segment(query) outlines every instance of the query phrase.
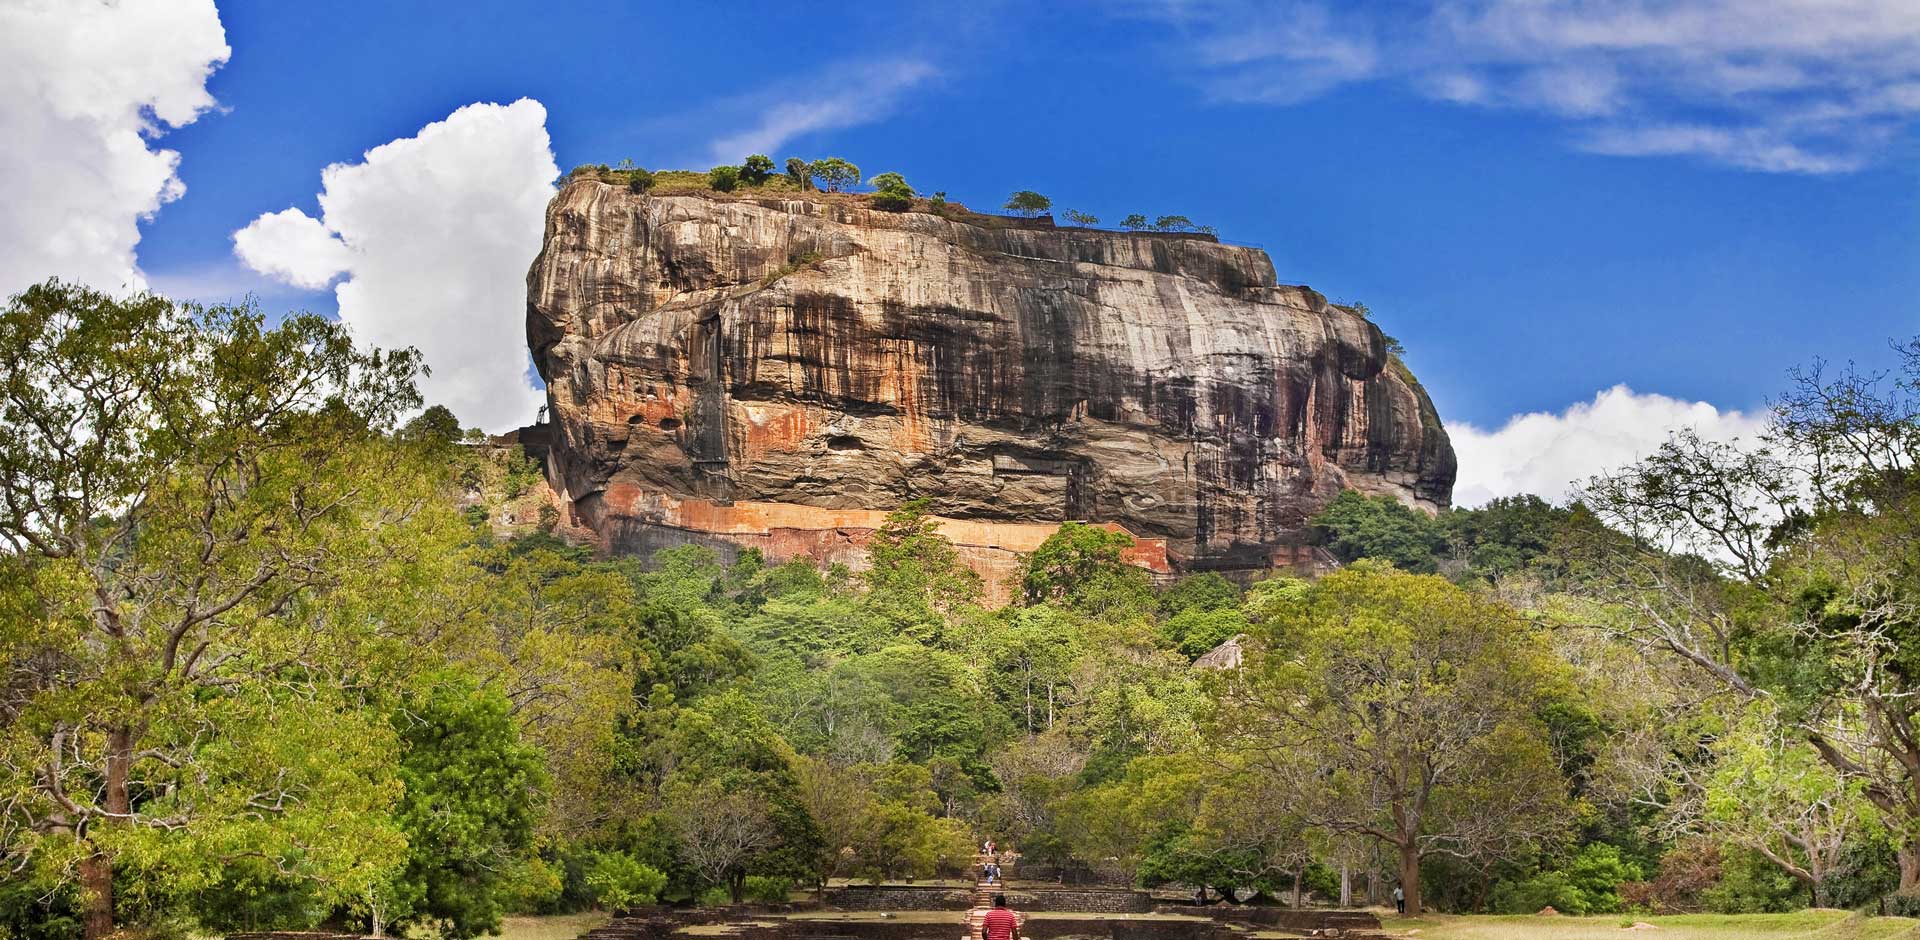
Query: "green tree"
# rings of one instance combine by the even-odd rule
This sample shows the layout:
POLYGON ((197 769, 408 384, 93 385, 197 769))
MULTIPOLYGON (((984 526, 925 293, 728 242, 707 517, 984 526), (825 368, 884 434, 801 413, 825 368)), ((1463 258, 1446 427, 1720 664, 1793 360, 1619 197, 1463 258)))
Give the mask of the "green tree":
POLYGON ((416 448, 388 438, 397 415, 416 407, 417 355, 357 351, 343 325, 300 313, 271 327, 254 307, 195 307, 144 294, 124 300, 51 281, 15 297, 0 315, 0 507, 0 661, 9 664, 11 693, 0 707, 0 854, 37 860, 47 872, 77 872, 88 897, 86 934, 97 939, 114 931, 116 862, 159 869, 186 891, 213 878, 224 847, 239 844, 327 883, 336 898, 355 894, 399 861, 400 842, 385 812, 397 789, 388 762, 394 744, 347 694, 414 653, 409 634, 421 579, 432 577, 462 527, 438 494, 446 475, 416 448))
POLYGON ((739 167, 728 165, 713 167, 708 174, 708 181, 711 189, 721 192, 732 192, 741 180, 739 167))
POLYGON ((911 208, 914 192, 901 174, 892 172, 877 174, 870 181, 876 191, 873 201, 874 207, 889 211, 904 211, 911 208))
POLYGON ((1840 868, 1851 841, 1879 835, 1878 816, 1863 795, 1863 782, 1842 780, 1811 748, 1787 736, 1771 702, 1754 701, 1732 732, 1715 742, 1716 762, 1704 787, 1699 810, 1706 830, 1722 840, 1765 857, 1805 887, 1812 907, 1831 907, 1827 883, 1840 868))
POLYGON ((708 884, 726 889, 733 903, 741 900, 748 871, 754 856, 779 844, 779 827, 765 798, 750 790, 729 790, 715 782, 673 788, 668 798, 666 820, 686 861, 708 884))
POLYGON ((1242 594, 1238 587, 1217 573, 1209 572, 1184 578, 1161 593, 1158 604, 1164 617, 1157 630, 1164 645, 1176 649, 1191 659, 1198 658, 1236 635, 1246 632, 1251 628, 1241 608, 1242 594))
POLYGON ((1010 195, 1003 208, 1028 217, 1034 217, 1048 212, 1053 207, 1050 199, 1036 192, 1030 191, 1016 191, 1010 195))
MULTIPOLYGON (((432 924, 442 936, 464 940, 497 930, 502 912, 499 894, 511 864, 530 852, 544 776, 538 752, 520 741, 504 697, 456 674, 444 674, 420 692, 407 696, 392 720, 405 748, 399 771, 407 789, 396 813, 408 837, 409 859, 405 871, 390 890, 394 925, 432 924)), ((369 902, 377 932, 381 918, 377 898, 369 902)))
POLYGON ((1194 226, 1192 222, 1188 217, 1181 215, 1167 215, 1156 218, 1152 226, 1155 231, 1170 232, 1182 232, 1191 230, 1194 226))
POLYGON ((860 169, 856 165, 836 156, 813 161, 808 168, 812 180, 830 192, 841 192, 859 184, 862 177, 860 169))
POLYGON ((1126 216, 1121 223, 1122 228, 1131 231, 1140 231, 1149 228, 1150 224, 1145 216, 1141 214, 1135 213, 1126 216))
POLYGON ((991 666, 985 678, 1000 699, 1014 709, 1023 729, 1029 734, 1052 729, 1068 705, 1079 697, 1071 685, 1072 674, 1084 653, 1085 636, 1076 618, 1058 608, 1042 605, 1008 611, 1001 627, 986 634, 980 654, 991 666))
POLYGON ((1455 509, 1441 517, 1440 524, 1454 557, 1466 562, 1471 572, 1492 579, 1520 571, 1551 550, 1557 534, 1571 516, 1571 510, 1555 507, 1533 494, 1496 498, 1476 509, 1455 509))
POLYGON ((1089 227, 1098 224, 1099 220, 1097 216, 1077 210, 1069 209, 1064 212, 1063 216, 1071 224, 1082 227, 1089 227))
POLYGON ((404 426, 401 433, 406 437, 449 444, 463 440, 463 431, 456 416, 446 406, 437 404, 428 407, 404 426))
POLYGON ((1920 649, 1913 615, 1920 558, 1920 475, 1920 339, 1902 345, 1903 366, 1891 376, 1802 372, 1778 403, 1770 428, 1755 444, 1722 444, 1681 432, 1642 462, 1589 483, 1584 503, 1618 532, 1592 527, 1573 528, 1564 544, 1585 590, 1618 612, 1597 624, 1644 650, 1673 657, 1742 697, 1773 696, 1783 720, 1841 776, 1859 782, 1899 844, 1900 894, 1920 894, 1920 740, 1902 730, 1920 721, 1920 649))
POLYGON ((813 187, 813 181, 811 169, 807 162, 797 157, 789 157, 786 162, 786 175, 800 191, 810 191, 813 187))
POLYGON ((1226 682, 1215 734, 1247 755, 1254 771, 1302 782, 1293 789, 1297 810, 1321 830, 1368 835, 1396 852, 1409 913, 1421 910, 1421 860, 1432 854, 1471 858, 1524 852, 1558 836, 1568 819, 1566 789, 1535 711, 1545 688, 1557 681, 1557 665, 1541 640, 1515 612, 1494 600, 1468 593, 1438 577, 1406 574, 1380 564, 1359 564, 1324 578, 1302 592, 1275 592, 1251 606, 1259 626, 1243 670, 1226 682))
POLYGON ((814 858, 813 883, 817 892, 823 892, 828 882, 853 870, 858 852, 856 845, 872 799, 873 775, 869 765, 836 766, 823 759, 802 755, 794 761, 797 797, 821 835, 814 858))
POLYGON ((1437 555, 1444 547, 1444 530, 1433 518, 1388 496, 1369 497, 1348 489, 1342 492, 1309 522, 1312 539, 1340 560, 1349 563, 1364 558, 1386 561, 1403 570, 1418 573, 1431 573, 1437 570, 1437 555))
POLYGON ((770 157, 760 154, 755 154, 747 157, 739 169, 738 180, 751 186, 760 186, 773 176, 775 165, 770 157))
POLYGON ((1064 523, 1024 560, 1023 588, 1027 604, 1038 604, 1058 600, 1074 608, 1093 613, 1136 612, 1150 609, 1154 602, 1145 572, 1123 561, 1123 552, 1134 544, 1128 535, 1073 521, 1064 523))
POLYGON ((978 601, 981 590, 980 577, 962 562, 952 544, 938 533, 939 524, 925 500, 913 500, 893 511, 873 534, 868 545, 870 567, 861 575, 869 591, 862 606, 888 624, 888 633, 931 643, 939 639, 946 619, 959 614, 978 601))

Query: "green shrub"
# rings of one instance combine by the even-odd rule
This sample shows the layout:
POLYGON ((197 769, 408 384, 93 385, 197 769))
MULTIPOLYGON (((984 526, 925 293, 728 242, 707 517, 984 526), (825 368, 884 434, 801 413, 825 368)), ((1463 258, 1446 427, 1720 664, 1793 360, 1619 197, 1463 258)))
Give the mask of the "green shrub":
POLYGON ((654 174, 644 169, 636 168, 628 172, 628 186, 631 192, 638 193, 644 193, 653 187, 655 180, 654 174))
POLYGON ((764 904, 781 904, 787 902, 794 885, 793 879, 774 876, 749 876, 744 879, 743 897, 747 901, 764 904))
POLYGON ((667 875, 623 853, 595 853, 585 873, 585 882, 597 903, 610 910, 621 910, 654 902, 667 883, 667 875))
POLYGON ((1493 908, 1500 913, 1515 914, 1531 914, 1549 906, 1564 914, 1577 915, 1587 913, 1584 898, 1565 873, 1557 871, 1539 873, 1523 881, 1516 882, 1504 881, 1495 887, 1491 900, 1493 908))
POLYGON ((1806 892, 1795 879, 1759 853, 1729 845, 1722 847, 1722 862, 1719 882, 1701 893, 1702 901, 1709 910, 1716 913, 1776 913, 1789 912, 1803 907, 1807 899, 1806 892))
POLYGON ((1624 882, 1635 881, 1644 876, 1639 866, 1621 857, 1618 847, 1604 843, 1592 843, 1583 847, 1579 854, 1564 867, 1569 880, 1582 895, 1586 911, 1592 913, 1618 913, 1622 908, 1619 886, 1624 882))
POLYGON ((510 499, 517 499, 530 488, 542 480, 543 472, 540 464, 522 451, 509 458, 509 463, 504 482, 506 496, 510 499))
POLYGON ((1644 874, 1638 866, 1622 857, 1617 847, 1607 843, 1590 843, 1557 869, 1540 872, 1522 881, 1506 881, 1497 886, 1493 894, 1493 906, 1502 913, 1532 913, 1549 904, 1562 913, 1575 915, 1617 913, 1623 909, 1619 888, 1621 883, 1640 879, 1644 874))
POLYGON ((705 907, 719 907, 726 906, 732 903, 730 893, 724 886, 715 886, 707 889, 699 894, 696 901, 697 905, 705 907))
POLYGON ((740 167, 730 166, 718 166, 711 169, 708 174, 709 187, 716 191, 727 192, 733 191, 740 180, 740 167))

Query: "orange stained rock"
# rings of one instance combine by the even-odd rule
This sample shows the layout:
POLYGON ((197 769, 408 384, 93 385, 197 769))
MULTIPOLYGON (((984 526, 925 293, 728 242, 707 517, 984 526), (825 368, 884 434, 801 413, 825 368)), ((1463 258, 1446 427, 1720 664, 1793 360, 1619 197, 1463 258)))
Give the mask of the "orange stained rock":
POLYGON ((737 404, 736 409, 745 420, 730 423, 739 429, 739 452, 745 459, 752 460, 771 452, 794 452, 800 450, 802 442, 812 435, 817 426, 815 411, 805 405, 796 405, 750 402, 737 404))

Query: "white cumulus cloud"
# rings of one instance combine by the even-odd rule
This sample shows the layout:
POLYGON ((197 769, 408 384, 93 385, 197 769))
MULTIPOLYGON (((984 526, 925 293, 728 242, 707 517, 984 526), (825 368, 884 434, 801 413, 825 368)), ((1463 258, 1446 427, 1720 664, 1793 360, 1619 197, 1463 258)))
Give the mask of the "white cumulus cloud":
POLYGON ((1529 110, 1569 123, 1574 147, 1621 156, 1687 156, 1747 169, 1814 174, 1844 172, 1868 165, 1920 118, 1920 1, 1896 0, 1416 0, 1371 11, 1330 0, 1162 0, 1125 8, 1167 21, 1184 37, 1182 60, 1219 99, 1288 104, 1355 81, 1403 81, 1421 94, 1454 104, 1529 110))
POLYGON ((6 0, 0 3, 0 174, 0 297, 55 275, 110 290, 135 290, 146 283, 135 263, 140 221, 183 193, 176 152, 152 147, 152 140, 171 128, 189 124, 215 105, 205 81, 230 53, 213 0, 6 0))
POLYGON ((316 289, 334 281, 340 316, 361 341, 384 347, 416 346, 432 371, 422 386, 429 401, 448 406, 466 423, 497 431, 530 422, 544 397, 529 379, 525 331, 525 275, 541 244, 545 210, 558 175, 540 102, 525 98, 511 104, 473 103, 407 137, 368 150, 359 163, 330 165, 322 171, 319 219, 295 208, 264 214, 234 234, 235 252, 248 267, 289 284, 316 289))
POLYGON ((1532 493, 1557 502, 1595 475, 1621 467, 1651 453, 1675 431, 1687 427, 1711 441, 1751 440, 1767 427, 1767 413, 1723 410, 1705 402, 1690 402, 1658 394, 1637 393, 1621 384, 1598 393, 1592 401, 1577 403, 1558 413, 1537 412, 1513 416, 1497 430, 1484 430, 1467 423, 1448 423, 1447 430, 1458 458, 1459 472, 1454 491, 1455 505, 1474 507, 1496 497, 1532 493))

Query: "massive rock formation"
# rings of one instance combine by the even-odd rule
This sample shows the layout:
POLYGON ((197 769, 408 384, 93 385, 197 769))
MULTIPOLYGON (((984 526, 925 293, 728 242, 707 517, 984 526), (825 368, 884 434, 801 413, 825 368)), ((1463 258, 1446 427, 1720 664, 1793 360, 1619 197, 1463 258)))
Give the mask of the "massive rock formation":
POLYGON ((1136 561, 1159 570, 1254 569, 1303 560, 1303 521, 1346 487, 1433 509, 1448 504, 1455 458, 1431 402, 1366 319, 1304 287, 1278 285, 1266 254, 1201 236, 1057 229, 1045 220, 872 210, 857 196, 693 193, 646 195, 588 178, 566 183, 549 207, 545 244, 529 275, 529 344, 550 396, 549 478, 573 517, 616 550, 643 551, 684 540, 763 547, 773 556, 858 562, 863 539, 889 509, 925 497, 968 559, 992 577, 1067 519, 1100 522, 1136 535, 1136 561))

